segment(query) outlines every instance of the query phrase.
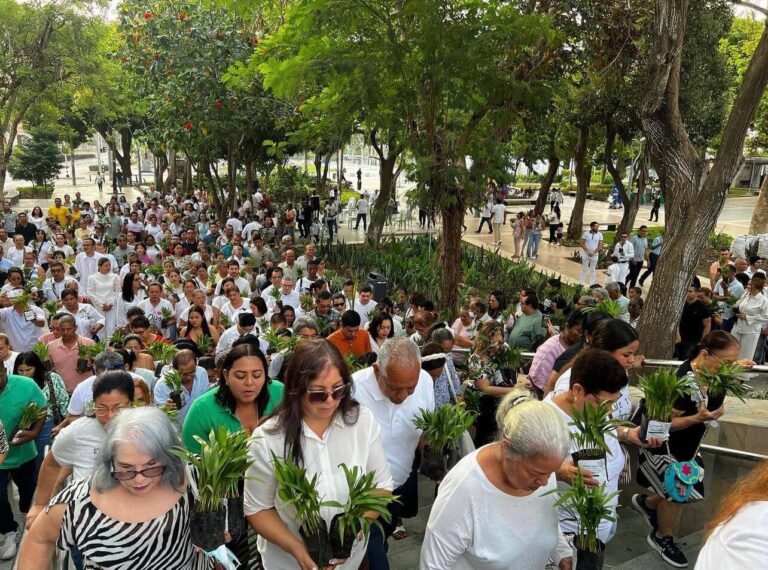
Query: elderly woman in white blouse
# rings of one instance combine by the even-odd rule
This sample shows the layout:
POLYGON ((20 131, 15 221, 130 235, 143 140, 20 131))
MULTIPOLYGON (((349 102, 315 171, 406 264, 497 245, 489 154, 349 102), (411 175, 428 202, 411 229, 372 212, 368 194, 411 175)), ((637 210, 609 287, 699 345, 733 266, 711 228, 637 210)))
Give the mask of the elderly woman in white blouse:
POLYGON ((440 485, 439 492, 431 511, 421 552, 420 570, 494 570, 511 567, 517 570, 542 570, 551 559, 563 570, 572 568, 571 550, 560 531, 555 495, 549 493, 556 488, 555 473, 562 463, 569 449, 570 437, 566 423, 560 412, 549 405, 538 401, 527 391, 515 390, 505 396, 497 409, 497 421, 500 428, 500 438, 463 458, 447 475, 440 485))
POLYGON ((734 313, 738 319, 731 333, 738 339, 740 344, 739 359, 753 359, 760 335, 761 329, 768 325, 768 299, 763 292, 765 277, 760 274, 755 274, 751 279, 744 294, 739 300, 737 304, 738 311, 734 313))
MULTIPOLYGON (((365 556, 366 546, 362 540, 355 541, 349 559, 328 561, 312 560, 300 536, 294 509, 286 506, 279 500, 272 455, 282 459, 289 458, 306 469, 308 478, 318 475, 318 491, 323 501, 337 501, 344 505, 349 497, 344 471, 338 467, 343 463, 351 468, 356 466, 366 473, 373 472, 376 486, 383 491, 392 491, 393 483, 379 434, 379 427, 369 410, 361 406, 352 398, 352 380, 344 360, 336 348, 324 340, 305 340, 298 344, 285 375, 285 395, 282 405, 272 417, 254 431, 250 444, 250 454, 255 461, 246 474, 244 501, 247 520, 259 536, 258 545, 265 568, 271 570, 320 569, 329 563, 338 569, 357 570, 365 556)), ((341 509, 322 506, 321 515, 327 526, 341 509)))

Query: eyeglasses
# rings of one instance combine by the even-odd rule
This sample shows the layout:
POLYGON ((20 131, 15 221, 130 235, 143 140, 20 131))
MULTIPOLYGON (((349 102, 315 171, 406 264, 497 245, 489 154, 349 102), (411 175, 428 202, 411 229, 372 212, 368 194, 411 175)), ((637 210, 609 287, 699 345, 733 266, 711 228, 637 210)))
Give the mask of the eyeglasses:
POLYGON ((344 302, 340 302, 339 303, 335 303, 334 302, 333 307, 344 307, 345 303, 344 302))
POLYGON ((147 468, 143 470, 139 471, 130 470, 126 471, 113 471, 110 473, 113 478, 119 481, 125 481, 134 479, 138 475, 142 475, 143 477, 152 478, 161 476, 166 469, 167 465, 160 465, 147 468))
POLYGON ((339 400, 345 397, 349 390, 349 385, 345 384, 329 392, 323 391, 307 391, 309 403, 314 404, 320 404, 326 402, 329 396, 334 400, 339 400))
POLYGON ((112 412, 114 413, 118 413, 121 411, 130 407, 130 405, 118 405, 113 407, 99 406, 93 408, 93 412, 95 416, 105 416, 112 412))

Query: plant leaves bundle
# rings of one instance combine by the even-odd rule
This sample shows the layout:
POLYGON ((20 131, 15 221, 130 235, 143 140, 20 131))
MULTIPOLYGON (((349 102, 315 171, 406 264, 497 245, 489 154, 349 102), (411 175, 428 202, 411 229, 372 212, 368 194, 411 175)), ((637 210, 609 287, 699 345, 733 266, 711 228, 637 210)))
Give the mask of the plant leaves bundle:
POLYGON ((107 345, 107 341, 100 341, 88 347, 88 351, 89 355, 95 357, 102 353, 106 351, 107 345))
POLYGON ((154 264, 146 266, 145 271, 146 274, 155 278, 156 279, 163 275, 164 271, 162 264, 154 264))
POLYGON ((582 312, 587 312, 598 311, 608 315, 610 318, 617 318, 622 312, 622 307, 617 301, 610 299, 604 299, 590 307, 586 307, 582 309, 582 312))
POLYGON ((232 325, 231 320, 226 314, 222 313, 220 313, 220 320, 219 318, 221 325, 225 328, 230 328, 232 325))
POLYGON ((208 355, 213 347, 213 339, 208 335, 202 334, 198 339, 196 344, 202 355, 208 355))
POLYGON ((314 298, 310 295, 301 295, 299 298, 299 302, 300 306, 303 311, 308 312, 312 310, 314 303, 314 298))
POLYGON ((171 451, 198 469, 199 476, 198 485, 200 495, 196 510, 200 512, 215 512, 221 508, 224 500, 240 496, 238 486, 252 462, 248 454, 248 435, 241 431, 231 432, 222 426, 210 432, 207 440, 197 436, 193 436, 200 445, 200 454, 194 454, 185 449, 178 448, 171 451))
POLYGON ((306 469, 298 466, 289 459, 282 460, 272 453, 275 470, 275 477, 278 484, 278 496, 286 506, 292 506, 296 511, 295 519, 304 528, 307 533, 315 534, 326 530, 325 523, 320 515, 320 506, 337 506, 333 504, 322 503, 317 489, 319 475, 315 474, 311 480, 307 479, 306 469))
POLYGON ((472 412, 479 415, 480 411, 480 401, 483 395, 482 391, 472 388, 465 388, 462 393, 464 406, 467 411, 472 412))
POLYGON ((109 346, 117 348, 122 348, 124 344, 124 340, 126 336, 125 332, 121 329, 116 329, 113 333, 109 338, 109 343, 108 341, 109 346))
POLYGON ((472 426, 476 417, 475 413, 467 410, 459 404, 449 404, 430 410, 420 409, 420 415, 412 420, 414 425, 423 432, 422 437, 433 451, 439 453, 455 449, 458 445, 460 437, 472 426))
POLYGON ((644 393, 645 403, 648 419, 663 422, 669 422, 672 414, 673 406, 677 399, 691 393, 691 389, 686 378, 678 378, 674 370, 669 368, 658 370, 650 374, 641 377, 639 385, 644 393))
POLYGON ((40 359, 44 363, 49 361, 50 357, 50 353, 48 345, 44 343, 38 341, 32 346, 31 352, 35 353, 40 359))
POLYGON ((348 353, 348 354, 344 356, 344 360, 350 373, 354 373, 367 367, 366 362, 362 358, 358 357, 352 353, 348 353))
POLYGON ((47 410, 45 406, 41 406, 34 402, 29 402, 23 409, 22 413, 17 425, 17 430, 28 430, 42 419, 47 418, 47 410))
POLYGON ((176 370, 172 370, 164 373, 163 376, 166 385, 171 393, 181 393, 182 389, 182 376, 180 372, 176 370))
POLYGON ((722 363, 716 371, 710 372, 703 370, 697 370, 696 375, 697 379, 707 386, 709 396, 720 398, 727 396, 732 396, 738 398, 742 401, 750 394, 751 387, 743 383, 739 377, 744 371, 743 367, 736 363, 722 363))
POLYGON ((78 343, 78 358, 83 360, 88 358, 91 353, 90 350, 90 345, 86 345, 84 344, 78 343))
POLYGON ((611 502, 620 492, 605 493, 605 485, 593 486, 587 486, 581 473, 577 472, 576 478, 569 488, 557 491, 559 495, 556 505, 567 512, 577 524, 577 531, 573 541, 579 550, 595 553, 600 552, 600 542, 598 536, 598 529, 602 520, 614 521, 613 510, 610 506, 611 502))
POLYGON ((577 446, 578 450, 582 450, 590 452, 600 452, 610 453, 606 441, 605 436, 615 437, 615 429, 629 424, 625 421, 611 418, 613 403, 602 399, 596 405, 587 404, 580 410, 572 406, 570 413, 572 421, 570 425, 577 427, 577 431, 571 433, 571 438, 577 446))
POLYGON ((161 309, 161 316, 163 319, 167 319, 171 317, 173 313, 170 308, 169 310, 166 306, 161 309))
POLYGON ((43 304, 43 308, 48 312, 49 316, 53 316, 58 310, 58 302, 56 301, 48 301, 43 304))

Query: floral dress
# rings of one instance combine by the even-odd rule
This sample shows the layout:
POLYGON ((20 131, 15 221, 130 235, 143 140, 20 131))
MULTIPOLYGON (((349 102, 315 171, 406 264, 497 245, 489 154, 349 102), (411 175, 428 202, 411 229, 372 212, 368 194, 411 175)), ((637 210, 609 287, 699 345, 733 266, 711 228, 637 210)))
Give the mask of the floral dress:
MULTIPOLYGON (((468 360, 468 368, 467 383, 470 389, 479 390, 476 385, 477 381, 484 378, 488 380, 491 386, 512 387, 515 383, 515 371, 510 369, 508 364, 509 348, 505 343, 500 350, 493 356, 484 358, 478 354, 472 354, 468 360)), ((474 445, 478 448, 494 441, 498 429, 495 419, 496 409, 501 398, 494 395, 482 393, 479 403, 479 413, 475 423, 474 445)))

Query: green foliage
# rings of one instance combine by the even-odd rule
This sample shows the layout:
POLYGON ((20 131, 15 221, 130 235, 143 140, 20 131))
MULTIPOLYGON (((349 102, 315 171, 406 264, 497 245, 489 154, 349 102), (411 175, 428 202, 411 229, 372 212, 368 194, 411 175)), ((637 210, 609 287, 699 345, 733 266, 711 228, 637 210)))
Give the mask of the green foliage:
POLYGON ((438 453, 452 450, 456 448, 463 433, 467 431, 473 424, 476 417, 475 413, 468 410, 458 404, 448 404, 432 410, 420 409, 420 415, 413 419, 413 424, 419 429, 423 431, 422 438, 432 450, 438 453))
POLYGON ((244 431, 231 432, 222 426, 210 431, 207 441, 199 436, 193 436, 200 445, 200 451, 198 455, 182 448, 172 449, 173 453, 197 468, 198 476, 199 501, 195 509, 200 512, 215 512, 222 508, 225 500, 239 497, 239 484, 253 461, 248 454, 248 436, 244 431))
POLYGON ((480 415, 480 401, 483 395, 482 391, 467 387, 462 393, 464 406, 466 410, 477 415, 480 415))
POLYGON ((183 382, 182 376, 180 372, 174 369, 164 372, 163 379, 171 394, 180 394, 182 390, 182 386, 183 382))
POLYGON ((288 166, 279 169, 269 177, 268 182, 265 188, 274 204, 285 204, 292 203, 297 207, 303 197, 307 197, 311 195, 310 181, 302 169, 294 166, 288 166))
POLYGON ((734 237, 721 231, 719 232, 713 232, 709 235, 708 240, 708 246, 717 251, 724 248, 730 248, 734 239, 734 237))
POLYGON ((160 341, 156 341, 148 346, 146 350, 152 356, 155 361, 162 362, 169 362, 177 352, 176 346, 160 341))
POLYGON ((21 187, 17 188, 19 199, 31 199, 35 198, 50 199, 54 190, 53 180, 49 185, 45 186, 21 187))
POLYGON ((41 406, 34 402, 28 402, 22 410, 22 413, 17 425, 18 430, 29 430, 39 421, 47 416, 47 411, 46 406, 41 406))
POLYGON ((599 451, 610 453, 605 438, 607 436, 615 437, 614 432, 620 426, 628 425, 625 421, 611 418, 613 403, 605 400, 601 400, 596 404, 585 403, 581 411, 573 406, 570 411, 571 425, 576 427, 577 431, 571 433, 571 439, 576 443, 578 450, 590 452, 599 451))
POLYGON ((316 534, 325 530, 325 524, 320 515, 320 507, 325 506, 333 506, 321 501, 318 491, 318 474, 314 475, 311 480, 307 479, 306 469, 298 466, 289 459, 281 460, 273 452, 272 456, 275 470, 275 476, 278 486, 278 497, 283 501, 285 505, 293 507, 296 511, 295 519, 304 529, 308 534, 316 534))
POLYGON ((678 378, 674 369, 660 369, 650 374, 641 376, 639 386, 643 391, 648 419, 663 422, 669 422, 671 417, 674 403, 679 399, 690 393, 691 389, 686 378, 678 378))
POLYGON ((208 335, 202 334, 198 339, 196 344, 202 355, 209 355, 213 347, 213 339, 208 335))
POLYGON ((351 374, 363 369, 368 366, 362 358, 358 357, 351 353, 349 353, 344 356, 344 360, 350 373, 351 374))
POLYGON ((110 337, 108 342, 109 346, 119 348, 123 348, 124 340, 127 335, 125 333, 122 329, 116 329, 110 337))
POLYGON ((38 341, 32 347, 31 351, 37 355, 43 363, 49 361, 50 355, 49 348, 47 344, 38 341))
POLYGON ((744 369, 737 363, 729 363, 723 362, 715 371, 711 372, 701 369, 696 371, 697 380, 699 380, 708 387, 708 395, 712 397, 719 397, 730 396, 738 398, 743 402, 753 388, 743 383, 739 376, 744 373, 744 369))
POLYGON ((569 514, 572 520, 577 523, 577 531, 574 537, 574 543, 579 550, 595 553, 600 551, 598 532, 599 525, 603 520, 614 521, 613 510, 610 506, 613 499, 618 496, 620 492, 606 493, 605 485, 593 486, 587 486, 580 471, 579 471, 572 485, 563 490, 558 490, 559 498, 556 504, 569 514))
POLYGON ((39 127, 30 130, 29 137, 24 137, 16 147, 8 164, 8 171, 14 178, 32 181, 38 186, 47 187, 49 181, 57 175, 64 162, 63 157, 59 151, 57 134, 51 129, 46 127, 39 127))
POLYGON ((602 312, 608 315, 612 318, 617 318, 622 312, 622 307, 617 301, 609 299, 604 299, 590 307, 586 307, 581 310, 584 312, 590 312, 595 311, 602 312))

